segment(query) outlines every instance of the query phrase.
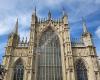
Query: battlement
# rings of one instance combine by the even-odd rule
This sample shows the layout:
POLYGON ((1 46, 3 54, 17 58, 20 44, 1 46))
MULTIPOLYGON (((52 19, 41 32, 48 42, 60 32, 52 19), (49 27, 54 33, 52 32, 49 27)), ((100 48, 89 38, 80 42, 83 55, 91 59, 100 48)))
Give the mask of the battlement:
POLYGON ((23 39, 19 41, 18 47, 28 47, 29 43, 27 39, 27 36, 25 40, 23 36, 23 39))
POLYGON ((63 13, 61 17, 57 19, 54 19, 52 16, 51 12, 49 10, 48 15, 46 18, 39 18, 36 13, 36 10, 35 10, 32 15, 32 19, 31 24, 36 24, 36 23, 40 24, 45 23, 52 22, 53 25, 53 23, 56 24, 54 23, 59 24, 59 23, 68 24, 68 17, 66 13, 65 12, 64 10, 63 13))
POLYGON ((39 24, 44 23, 48 23, 50 21, 53 23, 63 23, 63 20, 60 18, 56 19, 52 18, 50 20, 47 18, 38 18, 38 22, 39 24))
POLYGON ((84 43, 82 39, 83 38, 71 38, 71 41, 72 47, 84 47, 84 43))

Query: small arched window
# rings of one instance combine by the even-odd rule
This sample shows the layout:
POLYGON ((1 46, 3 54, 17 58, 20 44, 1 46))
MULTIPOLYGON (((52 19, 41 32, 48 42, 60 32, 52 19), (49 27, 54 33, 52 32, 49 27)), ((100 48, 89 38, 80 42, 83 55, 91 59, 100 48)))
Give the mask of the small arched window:
POLYGON ((24 66, 21 60, 18 60, 15 65, 14 70, 14 76, 13 80, 23 80, 24 70, 24 66))
POLYGON ((76 64, 76 68, 77 80, 88 80, 87 75, 87 70, 83 61, 81 59, 79 60, 78 60, 76 64))

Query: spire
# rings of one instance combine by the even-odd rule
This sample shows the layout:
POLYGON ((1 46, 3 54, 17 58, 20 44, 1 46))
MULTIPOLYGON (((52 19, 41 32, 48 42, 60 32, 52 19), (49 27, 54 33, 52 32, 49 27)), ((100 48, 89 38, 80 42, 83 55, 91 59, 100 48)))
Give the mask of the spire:
POLYGON ((14 33, 17 34, 18 34, 18 17, 15 25, 14 33))
POLYGON ((64 7, 63 6, 62 11, 63 17, 68 15, 66 13, 66 12, 64 7))
POLYGON ((64 7, 62 12, 63 16, 65 15, 65 11, 64 7))
POLYGON ((82 18, 83 26, 83 32, 86 33, 88 32, 85 20, 83 19, 85 18, 82 18))
POLYGON ((36 16, 36 12, 37 10, 35 5, 35 7, 35 14, 36 16))
POLYGON ((32 14, 32 22, 30 23, 34 24, 38 21, 37 18, 38 20, 36 13, 36 7, 35 7, 32 14))
POLYGON ((36 7, 35 5, 32 15, 36 16, 36 7))
POLYGON ((62 18, 62 20, 65 25, 68 25, 68 17, 64 8, 63 6, 62 11, 62 15, 63 13, 62 18))
POLYGON ((48 20, 52 19, 51 18, 51 13, 49 9, 48 16, 48 20))
POLYGON ((85 20, 82 18, 83 26, 83 30, 82 39, 85 46, 93 46, 93 42, 91 33, 89 32, 88 32, 85 20))

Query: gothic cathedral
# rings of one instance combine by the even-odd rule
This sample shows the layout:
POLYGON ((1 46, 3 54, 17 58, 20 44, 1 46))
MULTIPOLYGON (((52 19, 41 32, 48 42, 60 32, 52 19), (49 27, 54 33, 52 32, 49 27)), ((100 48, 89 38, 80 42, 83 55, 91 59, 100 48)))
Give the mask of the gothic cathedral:
POLYGON ((87 29, 86 23, 83 21, 83 30, 80 41, 75 42, 75 41, 71 39, 70 32, 70 28, 68 22, 68 18, 67 14, 63 11, 62 18, 58 20, 52 19, 51 13, 49 10, 48 15, 48 19, 40 20, 37 15, 35 10, 32 15, 29 40, 20 40, 20 36, 18 34, 18 20, 17 20, 14 31, 9 35, 7 44, 5 52, 5 55, 3 59, 3 64, 7 70, 5 75, 4 80, 100 80, 100 69, 95 47, 93 43, 92 36, 91 34, 87 29))

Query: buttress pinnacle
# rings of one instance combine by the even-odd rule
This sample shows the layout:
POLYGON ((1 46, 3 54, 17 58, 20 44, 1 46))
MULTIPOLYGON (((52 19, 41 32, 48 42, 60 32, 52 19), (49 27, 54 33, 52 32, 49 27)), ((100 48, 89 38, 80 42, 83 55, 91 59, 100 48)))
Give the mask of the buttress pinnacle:
POLYGON ((18 17, 15 25, 14 33, 17 34, 18 34, 18 17))

